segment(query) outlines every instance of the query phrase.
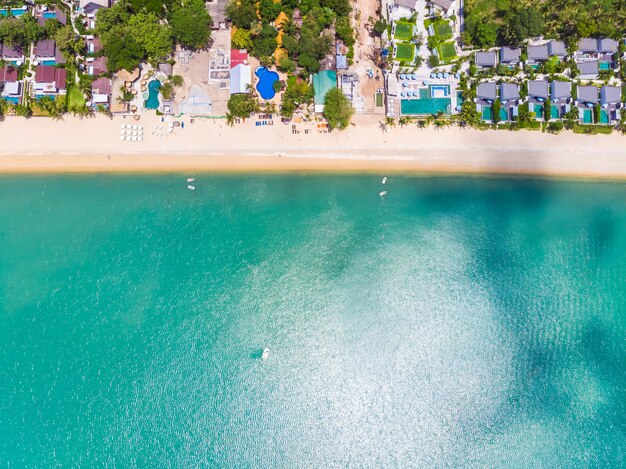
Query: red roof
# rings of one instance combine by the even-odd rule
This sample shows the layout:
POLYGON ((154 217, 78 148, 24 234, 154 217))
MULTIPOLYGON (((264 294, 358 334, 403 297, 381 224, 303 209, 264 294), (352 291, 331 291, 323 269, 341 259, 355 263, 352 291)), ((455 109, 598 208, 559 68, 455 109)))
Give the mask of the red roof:
POLYGON ((50 66, 45 66, 41 65, 37 66, 35 80, 38 83, 55 83, 57 89, 65 89, 66 85, 66 70, 63 68, 58 68, 50 66))
POLYGON ((93 75, 99 75, 107 72, 107 58, 103 56, 95 58, 91 64, 93 67, 93 75))
POLYGON ((16 68, 11 66, 7 66, 0 68, 0 82, 16 82, 18 79, 18 72, 16 68))
POLYGON ((111 79, 103 77, 93 81, 92 86, 92 91, 95 93, 111 95, 112 91, 112 83, 111 79))
POLYGON ((248 54, 246 49, 231 49, 231 58, 230 67, 232 68, 240 64, 248 64, 248 54))

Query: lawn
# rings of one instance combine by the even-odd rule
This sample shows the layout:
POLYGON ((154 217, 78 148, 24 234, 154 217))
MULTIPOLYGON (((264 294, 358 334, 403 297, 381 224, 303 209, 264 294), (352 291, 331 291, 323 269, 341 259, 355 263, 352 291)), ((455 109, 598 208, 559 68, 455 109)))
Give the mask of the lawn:
POLYGON ((408 41, 412 39, 413 35, 413 24, 406 22, 397 22, 394 37, 397 39, 404 40, 408 41))
POLYGON ((445 40, 453 37, 453 32, 452 28, 447 20, 438 21, 432 24, 436 35, 440 40, 445 40))
POLYGON ((449 41, 450 42, 445 42, 438 45, 437 48, 440 58, 441 62, 448 62, 456 59, 457 57, 455 46, 453 42, 449 41))
POLYGON ((396 46, 396 51, 395 60, 399 61, 412 62, 414 59, 415 47, 413 44, 403 43, 398 43, 396 46))
POLYGON ((80 90, 77 85, 69 85, 67 91, 67 108, 72 111, 72 110, 81 109, 85 107, 86 100, 84 96, 80 90))

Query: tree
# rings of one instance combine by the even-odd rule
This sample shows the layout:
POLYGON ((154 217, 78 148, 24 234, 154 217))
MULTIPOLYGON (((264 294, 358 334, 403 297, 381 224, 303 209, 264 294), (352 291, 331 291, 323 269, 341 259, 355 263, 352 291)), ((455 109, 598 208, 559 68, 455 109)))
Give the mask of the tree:
POLYGON ((496 99, 493 104, 492 107, 492 120, 494 124, 498 123, 500 119, 500 114, 501 104, 500 99, 496 99))
POLYGON ((173 75, 169 77, 169 79, 173 86, 178 87, 180 87, 184 85, 184 79, 182 76, 178 75, 173 75))
POLYGON ((324 108, 324 117, 326 118, 331 129, 335 129, 343 130, 349 126, 351 118, 354 113, 354 109, 351 103, 339 89, 335 88, 329 90, 325 97, 324 108))
POLYGON ((142 47, 129 35, 116 35, 110 37, 108 41, 104 44, 104 52, 108 59, 107 66, 110 71, 114 72, 121 69, 125 69, 130 71, 134 70, 145 57, 145 53, 142 47))
POLYGON ((250 0, 233 0, 226 6, 226 13, 228 17, 237 28, 241 28, 249 30, 251 29, 253 24, 258 20, 254 1, 250 0))
POLYGON ((227 104, 228 111, 233 117, 240 118, 246 118, 258 108, 258 105, 249 93, 241 93, 231 95, 227 104))
POLYGON ((170 28, 168 26, 160 24, 158 17, 155 13, 142 13, 131 16, 128 22, 128 26, 131 37, 143 48, 146 54, 150 59, 157 60, 165 59, 171 54, 172 48, 172 40, 170 28))
POLYGON ((231 39, 231 44, 234 49, 250 49, 252 45, 251 35, 249 30, 238 28, 234 33, 231 39))
POLYGON ((267 57, 272 56, 277 46, 276 38, 278 33, 276 29, 268 24, 264 24, 258 35, 253 36, 252 53, 257 57, 267 57))
POLYGON ((54 37, 57 47, 63 52, 69 54, 73 54, 75 47, 78 38, 71 26, 64 26, 57 31, 54 37))
POLYGON ((200 49, 206 47, 211 35, 212 18, 207 11, 203 0, 188 0, 173 10, 169 18, 169 23, 171 27, 173 39, 184 47, 194 49, 200 49))
POLYGON ((291 73, 291 72, 295 71, 296 63, 287 56, 282 56, 278 61, 277 66, 276 64, 277 69, 283 72, 291 73))

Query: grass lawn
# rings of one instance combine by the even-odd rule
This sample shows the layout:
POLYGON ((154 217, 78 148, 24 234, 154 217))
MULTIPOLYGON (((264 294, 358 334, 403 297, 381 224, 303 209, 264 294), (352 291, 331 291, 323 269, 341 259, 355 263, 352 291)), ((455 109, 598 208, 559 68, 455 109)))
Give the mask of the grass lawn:
POLYGON ((448 42, 445 42, 438 45, 437 48, 438 53, 442 62, 448 62, 457 59, 456 51, 454 43, 452 41, 448 42))
POLYGON ((399 61, 412 62, 414 59, 415 47, 413 44, 403 43, 398 43, 396 46, 396 51, 395 60, 399 61))
POLYGON ((432 24, 436 35, 440 40, 445 40, 453 37, 453 32, 451 27, 448 21, 438 21, 432 24))
POLYGON ((86 102, 85 98, 79 88, 75 85, 69 85, 67 91, 67 108, 70 110, 80 109, 84 107, 86 102))
POLYGON ((408 41, 412 39, 413 35, 413 24, 406 22, 397 22, 394 37, 401 40, 406 40, 408 41))

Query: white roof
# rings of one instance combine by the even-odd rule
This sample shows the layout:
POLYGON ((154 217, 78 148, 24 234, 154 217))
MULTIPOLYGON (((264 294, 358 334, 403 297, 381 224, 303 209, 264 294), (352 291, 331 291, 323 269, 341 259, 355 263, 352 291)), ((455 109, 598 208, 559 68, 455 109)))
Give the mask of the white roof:
POLYGON ((20 93, 20 82, 5 82, 4 84, 4 88, 2 94, 3 96, 7 96, 16 95, 20 93))
POLYGON ((248 92, 248 85, 252 85, 251 72, 251 66, 246 64, 238 64, 230 70, 230 94, 244 93, 248 92))
POLYGON ((92 93, 92 102, 95 104, 101 104, 108 103, 109 99, 108 95, 104 94, 98 94, 94 93, 93 95, 92 93))

